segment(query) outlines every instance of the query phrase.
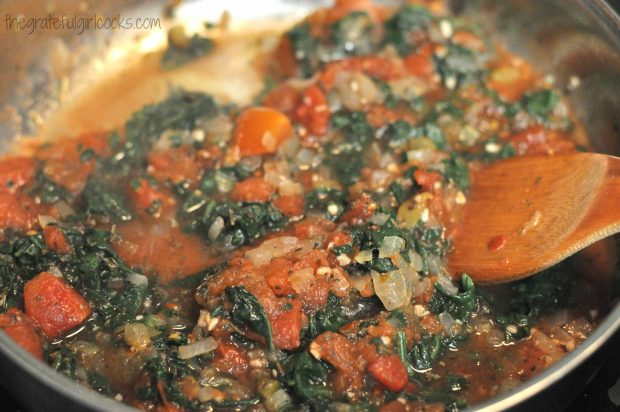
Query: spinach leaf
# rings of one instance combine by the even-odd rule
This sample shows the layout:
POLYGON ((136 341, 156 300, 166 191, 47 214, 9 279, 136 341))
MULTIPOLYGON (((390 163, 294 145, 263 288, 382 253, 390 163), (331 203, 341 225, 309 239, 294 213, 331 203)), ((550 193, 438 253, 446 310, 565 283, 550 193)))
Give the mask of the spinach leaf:
POLYGON ((39 171, 36 176, 34 184, 27 189, 26 193, 30 196, 39 198, 44 204, 53 204, 61 200, 70 200, 71 196, 69 192, 63 187, 50 180, 43 171, 39 171))
POLYGON ((185 289, 195 289, 203 283, 207 281, 207 279, 213 276, 222 272, 228 265, 228 261, 224 261, 208 267, 194 274, 184 278, 175 280, 169 283, 169 286, 177 287, 185 289))
POLYGON ((369 54, 373 48, 371 32, 374 28, 373 21, 367 13, 362 11, 354 11, 332 25, 332 42, 334 45, 335 52, 333 57, 337 57, 349 55, 360 55, 369 54))
POLYGON ((19 274, 19 270, 13 259, 10 255, 0 254, 0 310, 3 311, 10 307, 21 306, 21 297, 23 290, 24 281, 19 274))
POLYGON ((272 329, 266 313, 264 309, 256 297, 255 297, 242 286, 237 286, 233 287, 227 287, 225 290, 226 295, 233 305, 231 313, 233 322, 239 325, 247 325, 256 332, 262 335, 265 339, 269 350, 272 351, 275 349, 273 342, 272 329))
POLYGON ((116 191, 108 184, 92 176, 90 176, 82 193, 86 206, 87 213, 92 214, 97 214, 109 217, 116 221, 128 221, 133 219, 133 214, 129 207, 127 202, 120 192, 116 191))
POLYGON ((77 361, 77 354, 73 351, 65 347, 62 347, 54 351, 49 354, 49 358, 50 366, 55 370, 61 374, 72 379, 76 379, 77 361))
POLYGON ((307 330, 303 332, 310 340, 326 331, 330 331, 335 332, 349 322, 349 318, 345 316, 345 312, 342 307, 341 299, 331 294, 328 297, 325 307, 313 314, 309 314, 309 322, 307 330))
POLYGON ((431 15, 425 8, 408 5, 401 9, 390 18, 386 22, 384 26, 385 31, 384 40, 385 44, 389 44, 393 45, 401 56, 407 55, 413 50, 415 45, 410 42, 412 37, 410 33, 423 30, 427 28, 431 20, 431 15))
POLYGON ((397 331, 397 337, 395 346, 395 350, 401 360, 405 366, 410 377, 415 375, 415 370, 410 360, 409 356, 407 352, 406 341, 406 337, 404 331, 397 331))
POLYGON ((324 363, 315 359, 307 352, 303 352, 292 356, 285 362, 286 376, 286 383, 300 399, 310 405, 311 409, 317 412, 327 410, 332 394, 328 386, 328 375, 329 369, 324 363))
POLYGON ((184 65, 198 58, 206 55, 213 49, 214 45, 213 41, 209 38, 203 37, 197 34, 196 34, 189 39, 189 43, 184 47, 179 47, 170 42, 169 42, 168 47, 162 57, 162 65, 164 69, 170 70, 184 65))
POLYGON ((341 139, 332 143, 328 146, 326 151, 328 155, 326 163, 332 170, 335 176, 343 185, 348 186, 356 182, 361 171, 364 165, 364 159, 363 152, 375 134, 374 128, 368 123, 365 112, 356 112, 340 111, 333 115, 331 121, 333 127, 341 130, 343 135, 341 139))
POLYGON ((442 160, 445 167, 444 178, 449 181, 453 181, 460 189, 465 191, 470 188, 470 183, 469 172, 467 164, 463 158, 455 154, 451 154, 450 159, 442 160))
POLYGON ((415 344, 409 355, 411 360, 411 362, 416 371, 422 372, 432 368, 433 364, 440 358, 444 350, 441 337, 437 335, 429 336, 431 335, 424 335, 420 341, 415 344))
POLYGON ((463 274, 461 279, 462 291, 454 295, 448 294, 439 283, 434 284, 436 289, 429 303, 429 311, 434 314, 439 314, 443 312, 447 312, 456 319, 458 319, 463 322, 467 322, 476 307, 477 301, 475 290, 474 282, 467 274, 463 274))
POLYGON ((537 92, 525 93, 521 101, 521 104, 527 112, 541 123, 547 122, 550 114, 551 114, 560 100, 559 94, 553 90, 542 90, 537 92))
POLYGON ((324 217, 333 221, 337 221, 342 215, 347 208, 348 202, 345 193, 336 189, 326 188, 316 188, 306 195, 306 208, 309 210, 313 210, 322 212, 324 217))
POLYGON ((314 73, 319 64, 319 60, 316 51, 319 44, 318 40, 311 35, 311 29, 309 24, 305 23, 297 26, 287 32, 286 35, 292 46, 294 56, 298 64, 301 76, 305 78, 311 77, 314 73))
POLYGON ((442 56, 434 55, 435 65, 444 85, 447 89, 452 90, 456 88, 463 83, 480 79, 483 72, 482 64, 478 61, 478 57, 473 50, 451 43, 447 45, 447 53, 442 56))

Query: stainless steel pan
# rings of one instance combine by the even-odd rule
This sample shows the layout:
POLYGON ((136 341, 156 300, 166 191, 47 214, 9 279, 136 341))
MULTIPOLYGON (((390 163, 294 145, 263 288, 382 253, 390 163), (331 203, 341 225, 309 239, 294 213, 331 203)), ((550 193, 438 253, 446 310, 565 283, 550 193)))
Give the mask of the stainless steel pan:
MULTIPOLYGON (((567 93, 596 150, 620 155, 620 18, 601 0, 452 0, 449 5, 458 13, 467 14, 504 38, 512 50, 525 56, 541 70, 553 74, 558 85, 567 85, 571 77, 579 78, 579 87, 567 93)), ((160 17, 165 1, 133 1, 0 0, 0 46, 0 150, 7 150, 19 136, 35 134, 41 121, 69 96, 77 93, 106 69, 111 49, 131 46, 145 33, 131 30, 91 30, 78 35, 75 30, 36 30, 32 34, 7 30, 6 15, 19 16, 71 15, 98 14, 105 16, 142 17, 160 17)), ((487 411, 543 407, 549 411, 564 407, 588 381, 607 348, 618 343, 611 340, 620 330, 620 306, 615 306, 588 340, 570 354, 538 376, 512 391, 470 408, 487 411)), ((104 397, 65 378, 29 356, 0 332, 0 379, 28 409, 40 411, 129 411, 133 409, 104 397)), ((327 2, 298 0, 231 0, 224 2, 198 0, 186 2, 192 13, 204 14, 204 19, 214 20, 224 8, 239 18, 298 15, 327 2)))

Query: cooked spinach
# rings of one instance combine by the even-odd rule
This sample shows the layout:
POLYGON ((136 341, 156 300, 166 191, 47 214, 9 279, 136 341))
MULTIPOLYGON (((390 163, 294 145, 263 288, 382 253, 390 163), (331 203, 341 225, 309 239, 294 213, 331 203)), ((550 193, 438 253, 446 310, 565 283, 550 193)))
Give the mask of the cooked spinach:
POLYGON ((198 58, 205 56, 213 49, 214 45, 213 41, 209 38, 194 34, 185 47, 179 47, 169 42, 168 47, 162 57, 162 65, 165 69, 170 70, 184 65, 198 58))
POLYGON ((39 198, 43 204, 53 204, 61 200, 67 201, 71 199, 70 193, 63 187, 55 183, 49 179, 41 169, 36 175, 35 182, 27 189, 26 193, 32 197, 39 198))
POLYGON ((333 57, 337 57, 349 55, 362 55, 370 53, 373 49, 372 38, 371 34, 374 27, 373 21, 367 13, 362 11, 357 11, 351 13, 332 25, 332 41, 335 50, 333 57))
POLYGON ((294 58, 297 62, 301 76, 305 78, 311 77, 319 64, 319 60, 316 53, 319 41, 311 35, 311 29, 309 24, 302 24, 297 26, 296 26, 287 32, 286 35, 292 46, 294 58))
POLYGON ((553 111, 560 100, 560 96, 556 91, 547 89, 535 92, 525 93, 522 98, 521 103, 522 107, 533 117, 541 123, 547 123, 549 116, 553 111))
POLYGON ((374 128, 368 123, 365 112, 355 112, 341 111, 336 113, 332 116, 331 123, 333 127, 342 131, 342 138, 330 144, 326 149, 328 156, 325 163, 331 168, 335 176, 343 185, 348 186, 356 182, 361 171, 364 165, 364 159, 363 152, 375 134, 374 128))
POLYGON ((431 15, 426 9, 418 6, 407 5, 394 14, 391 18, 386 21, 384 27, 385 32, 384 37, 384 43, 393 45, 401 56, 407 55, 414 50, 415 45, 411 41, 411 33, 421 31, 427 28, 431 20, 431 15))
POLYGON ((109 184, 92 176, 90 176, 82 193, 86 208, 86 212, 90 214, 101 215, 108 217, 116 221, 128 221, 133 219, 133 213, 123 195, 109 184))
POLYGON ((326 410, 332 397, 332 393, 328 386, 328 367, 322 362, 313 358, 308 352, 302 352, 288 358, 285 364, 286 375, 285 376, 285 382, 293 393, 303 402, 307 403, 313 411, 317 412, 326 410))
POLYGON ((455 154, 451 154, 450 158, 443 161, 445 168, 444 176, 445 180, 449 181, 453 181, 459 189, 466 191, 470 188, 470 184, 469 171, 467 164, 463 158, 455 154))
POLYGON ((416 343, 409 354, 410 361, 416 371, 423 372, 431 368, 436 361, 440 358, 443 353, 444 349, 440 335, 424 335, 420 341, 416 343))
POLYGON ((237 286, 233 287, 227 287, 225 290, 226 295, 232 304, 232 308, 231 312, 233 322, 239 325, 246 325, 264 337, 270 352, 275 349, 273 342, 272 331, 270 322, 264 309, 256 297, 249 292, 242 286, 237 286))
POLYGON ((439 314, 445 312, 449 313, 454 318, 466 323, 475 309, 477 304, 474 282, 467 274, 463 274, 461 280, 461 291, 454 295, 447 293, 439 283, 435 284, 435 291, 428 305, 429 311, 434 314, 439 314))
POLYGON ((402 331, 398 331, 396 336, 395 350, 401 360, 405 366, 410 377, 415 375, 415 369, 411 363, 411 361, 407 352, 406 339, 405 333, 402 331))
POLYGON ((306 206, 307 210, 321 212, 325 218, 336 222, 342 215, 348 206, 347 196, 341 191, 336 189, 326 188, 316 188, 306 195, 306 206))
POLYGON ((482 65, 479 61, 479 59, 475 52, 462 46, 451 43, 447 45, 447 52, 443 56, 434 55, 434 59, 436 68, 441 77, 443 84, 447 89, 452 90, 464 83, 477 80, 479 81, 483 72, 482 65))

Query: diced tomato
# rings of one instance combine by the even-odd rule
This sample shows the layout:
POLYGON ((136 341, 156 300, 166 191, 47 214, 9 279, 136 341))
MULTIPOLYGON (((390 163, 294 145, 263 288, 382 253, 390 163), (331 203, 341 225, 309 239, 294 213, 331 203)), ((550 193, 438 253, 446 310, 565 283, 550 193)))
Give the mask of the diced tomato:
POLYGON ((292 217, 301 216, 304 212, 305 200, 303 196, 299 195, 285 195, 277 198, 273 201, 273 205, 288 217, 292 217))
POLYGON ((73 328, 79 325, 91 315, 91 309, 87 301, 69 285, 59 278, 47 272, 42 272, 27 283, 24 288, 24 301, 27 314, 37 321, 42 330, 48 337, 53 339, 61 336, 73 328))
POLYGON ((310 134, 318 136, 322 136, 326 133, 329 124, 330 116, 327 99, 322 90, 317 85, 313 85, 305 89, 301 103, 296 110, 296 116, 298 121, 303 124, 310 134))
POLYGON ((519 155, 543 155, 565 153, 569 153, 575 151, 575 143, 567 138, 559 131, 546 130, 542 126, 538 125, 527 129, 508 138, 519 155))
POLYGON ((293 47, 291 42, 286 36, 282 36, 278 45, 274 53, 274 62, 273 69, 278 76, 285 77, 291 77, 295 75, 297 71, 297 64, 293 47))
POLYGON ((32 199, 24 195, 7 193, 0 193, 0 227, 27 230, 31 229, 37 223, 37 206, 32 199))
POLYGON ((491 70, 488 83, 488 87, 496 92, 504 100, 510 102, 518 101, 526 90, 530 89, 533 85, 534 78, 533 71, 530 65, 523 60, 517 58, 513 58, 503 62, 491 70))
POLYGON ((232 200, 236 201, 251 202, 267 202, 275 192, 275 188, 262 177, 251 177, 236 184, 230 196, 232 200))
POLYGON ((289 276, 293 263, 289 260, 285 258, 276 258, 271 260, 270 264, 265 269, 266 271, 265 276, 267 282, 275 294, 279 296, 285 296, 296 292, 293 289, 289 280, 289 276))
POLYGON ((213 363, 220 371, 232 374, 238 376, 243 374, 249 367, 249 359, 245 352, 233 344, 224 340, 220 340, 216 349, 215 348, 216 355, 213 363))
POLYGON ((459 30, 454 33, 451 39, 454 43, 462 46, 467 48, 479 51, 484 51, 486 48, 484 41, 480 37, 469 31, 459 30))
POLYGON ((158 210, 157 211, 161 213, 162 209, 173 205, 176 203, 173 197, 155 187, 146 179, 141 178, 137 180, 138 184, 136 188, 132 183, 130 193, 129 193, 135 207, 135 209, 141 212, 151 208, 155 205, 159 205, 158 210))
POLYGON ((375 203, 370 195, 366 193, 362 193, 360 197, 356 200, 352 204, 350 209, 339 219, 344 222, 348 222, 352 224, 356 224, 361 220, 367 219, 373 215, 377 207, 375 203))
POLYGON ((296 107, 300 104, 302 97, 300 91, 288 84, 284 83, 276 87, 267 94, 263 101, 263 106, 274 109, 286 114, 287 116, 291 117, 294 115, 296 107))
POLYGON ((338 74, 343 71, 359 71, 371 76, 376 77, 384 81, 388 81, 397 79, 407 75, 407 71, 400 59, 374 56, 361 56, 338 61, 327 64, 325 68, 319 77, 319 81, 327 91, 331 90, 335 83, 336 78, 338 74))
POLYGON ((344 232, 338 230, 338 231, 333 232, 329 237, 327 241, 327 245, 332 244, 332 246, 341 246, 352 243, 352 239, 350 235, 344 232))
POLYGON ((368 370, 376 379, 388 389, 395 392, 403 390, 409 381, 409 377, 406 369, 400 358, 394 354, 385 354, 379 356, 374 362, 369 365, 368 370))
POLYGON ((53 225, 47 225, 43 231, 43 235, 46 246, 51 249, 60 254, 70 254, 72 251, 71 245, 68 242, 65 236, 63 231, 57 226, 53 225))
POLYGON ((241 156, 251 156, 271 153, 275 153, 280 145, 291 137, 293 133, 292 125, 288 117, 284 113, 270 108, 262 107, 253 107, 242 112, 237 119, 235 131, 235 139, 236 143, 239 148, 241 156))
POLYGON ((431 44, 420 47, 415 53, 408 56, 404 59, 404 63, 407 70, 413 76, 425 78, 434 74, 434 66, 432 57, 433 55, 433 48, 431 44))
POLYGON ((168 222, 162 222, 155 225, 150 221, 136 220, 119 226, 118 231, 120 238, 113 243, 113 248, 126 263, 133 267, 138 267, 150 274, 157 274, 161 282, 166 284, 174 280, 189 276, 213 264, 212 253, 199 236, 185 233, 178 227, 171 227, 168 222))
POLYGON ((334 381, 337 390, 342 391, 349 389, 360 389, 363 385, 363 373, 366 366, 366 362, 364 358, 360 353, 353 342, 342 335, 334 332, 324 332, 315 339, 310 345, 310 350, 312 354, 329 363, 337 370, 339 376, 334 381))
POLYGON ((294 228, 295 236, 304 239, 315 239, 319 238, 324 237, 334 229, 335 223, 323 218, 307 218, 296 224, 294 228))
POLYGON ((0 162, 0 192, 14 193, 24 186, 28 185, 34 178, 36 170, 36 161, 32 158, 21 156, 9 156, 4 158, 0 162))
POLYGON ((302 323, 302 302, 296 298, 286 303, 290 307, 271 319, 270 318, 273 334, 273 338, 275 346, 281 349, 290 350, 297 348, 300 344, 300 335, 302 323))
POLYGON ((72 193, 80 193, 86 183, 88 176, 94 171, 96 159, 93 157, 88 158, 84 157, 85 151, 90 151, 96 155, 101 157, 106 155, 109 151, 107 133, 91 133, 80 136, 78 139, 61 139, 49 145, 42 145, 37 153, 37 157, 44 161, 43 171, 53 182, 62 186, 72 193))
POLYGON ((14 308, 12 308, 0 315, 0 328, 20 346, 38 359, 43 360, 43 340, 37 331, 34 321, 27 315, 14 308))
POLYGON ((432 189, 435 183, 442 181, 442 175, 437 172, 427 171, 420 169, 414 171, 413 176, 416 182, 423 188, 428 191, 432 189))
POLYGON ((186 180, 190 182, 195 182, 199 179, 201 171, 201 166, 196 160, 194 155, 186 148, 174 148, 170 149, 150 152, 147 157, 150 168, 150 172, 157 180, 162 182, 169 181, 176 183, 186 180))

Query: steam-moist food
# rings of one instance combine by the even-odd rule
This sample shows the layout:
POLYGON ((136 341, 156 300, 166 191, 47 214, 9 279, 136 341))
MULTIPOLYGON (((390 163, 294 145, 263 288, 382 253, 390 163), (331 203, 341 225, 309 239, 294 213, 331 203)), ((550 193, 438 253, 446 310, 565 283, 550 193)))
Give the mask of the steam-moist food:
MULTIPOLYGON (((204 93, 174 90, 166 100, 142 108, 119 130, 92 133, 40 145, 31 157, 12 155, 0 161, 0 225, 4 228, 0 246, 1 328, 27 351, 65 375, 118 400, 146 410, 336 410, 455 410, 512 388, 557 361, 587 337, 606 308, 604 295, 577 264, 567 263, 499 290, 478 288, 466 274, 447 274, 444 260, 468 194, 470 169, 512 156, 565 153, 579 149, 573 141, 577 129, 558 87, 532 70, 530 64, 502 49, 472 24, 443 14, 433 3, 386 9, 363 1, 349 0, 316 12, 283 34, 265 73, 265 89, 248 108, 225 104, 204 93)), ((164 64, 171 71, 219 45, 173 32, 164 64)))

